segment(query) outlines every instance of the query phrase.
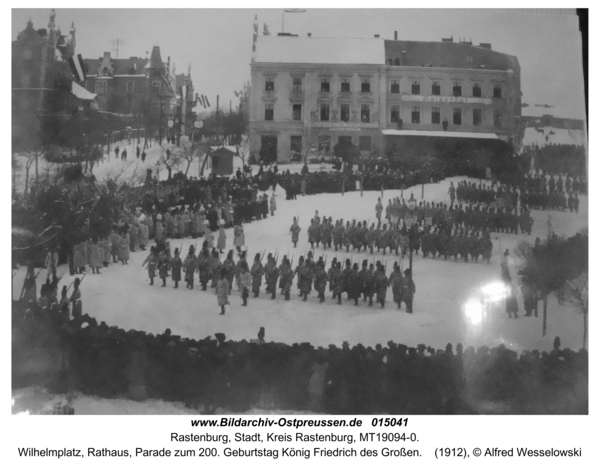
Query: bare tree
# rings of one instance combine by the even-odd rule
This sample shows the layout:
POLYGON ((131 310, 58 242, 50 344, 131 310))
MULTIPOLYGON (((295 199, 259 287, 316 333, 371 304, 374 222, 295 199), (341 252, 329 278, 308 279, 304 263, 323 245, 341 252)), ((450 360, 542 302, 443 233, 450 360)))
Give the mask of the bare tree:
POLYGON ((587 349, 588 321, 588 315, 589 301, 588 294, 589 290, 588 275, 587 271, 577 277, 566 282, 564 287, 565 299, 578 307, 583 316, 583 348, 587 349))
POLYGON ((166 168, 168 172, 168 180, 170 180, 172 176, 172 171, 173 167, 178 166, 181 161, 181 154, 177 152, 172 152, 170 148, 166 147, 166 145, 160 145, 162 149, 161 148, 161 153, 158 159, 157 164, 166 168))
POLYGON ((36 166, 36 177, 37 175, 37 163, 39 156, 43 155, 43 150, 34 150, 27 153, 27 159, 25 163, 25 184, 24 195, 27 195, 29 190, 29 175, 31 167, 35 162, 36 166))
POLYGON ((246 166, 246 162, 249 156, 250 152, 250 140, 248 136, 244 135, 242 137, 239 145, 237 145, 237 152, 236 156, 242 160, 242 166, 244 167, 246 166))
MULTIPOLYGON (((185 161, 187 164, 185 171, 185 175, 187 176, 190 167, 194 161, 200 160, 201 152, 201 146, 193 144, 188 141, 181 141, 179 147, 174 150, 175 158, 177 159, 176 165, 185 161)), ((172 154, 170 159, 173 159, 174 155, 172 154)))

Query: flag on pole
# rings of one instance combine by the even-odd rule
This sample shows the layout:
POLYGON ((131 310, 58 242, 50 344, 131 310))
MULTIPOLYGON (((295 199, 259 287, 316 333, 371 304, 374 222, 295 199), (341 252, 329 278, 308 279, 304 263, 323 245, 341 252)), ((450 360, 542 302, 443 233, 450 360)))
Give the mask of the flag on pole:
POLYGON ((86 77, 84 70, 84 63, 81 54, 77 54, 76 60, 73 56, 69 58, 68 62, 70 66, 71 70, 77 81, 85 81, 86 77))

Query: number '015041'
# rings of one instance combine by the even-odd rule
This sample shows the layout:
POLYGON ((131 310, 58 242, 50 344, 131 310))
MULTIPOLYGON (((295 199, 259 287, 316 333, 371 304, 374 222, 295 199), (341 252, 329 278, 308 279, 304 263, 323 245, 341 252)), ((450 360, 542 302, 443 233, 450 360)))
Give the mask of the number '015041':
POLYGON ((388 418, 376 418, 372 419, 372 427, 389 427, 402 426, 406 427, 408 422, 408 418, 392 418, 386 417, 388 418))

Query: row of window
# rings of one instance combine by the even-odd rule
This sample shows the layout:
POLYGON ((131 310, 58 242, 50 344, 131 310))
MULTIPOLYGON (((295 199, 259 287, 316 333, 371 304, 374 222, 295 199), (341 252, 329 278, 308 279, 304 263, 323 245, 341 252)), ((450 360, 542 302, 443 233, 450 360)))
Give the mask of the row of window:
MULTIPOLYGON (((461 82, 452 82, 452 95, 456 97, 463 96, 463 86, 461 82)), ((441 83, 438 81, 433 81, 431 84, 430 94, 436 96, 441 96, 441 83)), ((480 83, 472 83, 471 92, 471 97, 482 97, 482 89, 480 83)), ((411 81, 411 95, 421 95, 421 83, 417 80, 411 81)), ((503 94, 503 89, 502 84, 496 83, 493 86, 493 98, 502 98, 503 94)), ((400 82, 397 80, 392 80, 390 84, 390 93, 395 94, 400 94, 400 82)))
MULTIPOLYGON (((320 92, 327 93, 331 92, 331 81, 327 78, 322 78, 320 84, 320 92)), ((340 93, 351 93, 350 81, 349 79, 342 79, 340 86, 340 93)), ((303 90, 301 78, 293 78, 292 87, 293 92, 302 92, 303 90)), ((275 86, 274 79, 268 77, 265 81, 265 92, 275 92, 275 86)), ((360 91, 363 93, 371 93, 370 79, 362 79, 360 91)))
MULTIPOLYGON (((98 94, 106 94, 107 86, 107 80, 96 80, 95 85, 95 92, 98 94)), ((135 81, 128 81, 126 84, 126 94, 134 94, 135 90, 135 81)), ((156 80, 152 82, 153 94, 160 94, 161 85, 160 81, 156 80)))
MULTIPOLYGON (((327 103, 321 103, 319 111, 320 121, 329 122, 331 118, 331 106, 327 103)), ((481 126, 483 122, 483 109, 474 108, 472 111, 472 126, 481 126)), ((360 112, 360 121, 368 124, 371 120, 371 112, 369 104, 362 104, 360 112)), ((350 104, 346 103, 340 103, 340 121, 345 122, 350 122, 350 104)), ((463 125, 463 112, 462 108, 453 108, 452 113, 452 125, 463 125)), ((494 109, 493 114, 493 126, 499 128, 503 126, 503 114, 501 109, 494 109)), ((390 108, 390 122, 395 123, 400 122, 400 105, 392 105, 390 108)), ((421 124, 421 110, 420 106, 413 106, 411 110, 411 123, 416 124, 421 124)), ((442 124, 440 107, 431 107, 431 124, 442 124)), ((292 121, 302 121, 302 104, 294 104, 292 107, 292 121)), ((274 109, 273 104, 265 104, 265 121, 274 121, 274 109)))
MULTIPOLYGON (((292 135, 290 138, 290 152, 303 154, 303 137, 301 136, 292 135)), ((331 151, 331 136, 327 135, 320 135, 318 142, 318 151, 328 153, 331 151)), ((371 136, 359 136, 359 150, 364 151, 371 151, 372 141, 371 136)), ((338 144, 352 143, 352 136, 338 136, 338 144)))
MULTIPOLYGON (((320 103, 319 116, 320 121, 331 121, 331 107, 329 103, 320 103)), ((340 114, 340 121, 345 122, 350 122, 350 104, 346 103, 342 103, 339 110, 340 114)), ((371 112, 369 104, 361 104, 360 119, 364 123, 369 123, 371 120, 371 112)), ((293 104, 292 109, 292 121, 302 121, 302 104, 293 104)), ((265 106, 264 121, 274 121, 274 108, 273 104, 266 104, 265 106)))
MULTIPOLYGON (((452 124, 458 126, 463 124, 463 108, 452 108, 452 124)), ((481 126, 483 122, 483 110, 475 108, 472 111, 472 119, 471 124, 474 126, 481 126)), ((442 124, 441 108, 437 107, 431 107, 431 124, 442 124)), ((503 127, 503 112, 499 109, 494 109, 493 114, 493 126, 499 128, 503 127)), ((416 124, 421 124, 421 109, 418 105, 411 108, 411 123, 416 124)), ((400 107, 396 105, 391 106, 390 121, 394 123, 400 122, 400 107)))
MULTIPOLYGON (((452 95, 458 97, 463 95, 463 84, 460 82, 453 82, 452 87, 452 95)), ((327 78, 322 78, 320 85, 320 92, 328 93, 331 92, 331 81, 327 78)), ((411 83, 411 95, 421 95, 421 82, 414 79, 411 83)), ((433 81, 431 84, 431 95, 437 96, 441 95, 441 81, 433 81)), ((340 93, 351 93, 350 80, 346 79, 342 79, 340 83, 340 93)), ((471 90, 472 97, 482 97, 482 92, 481 83, 473 83, 471 90)), ((390 85, 390 93, 396 94, 400 94, 400 80, 391 80, 390 85)), ((496 83, 493 86, 493 98, 502 98, 503 92, 502 84, 496 83)), ((302 78, 293 78, 292 88, 293 92, 302 92, 302 78)), ((362 79, 360 93, 371 93, 370 79, 362 79)), ((270 92, 275 92, 275 84, 273 78, 267 78, 265 82, 265 91, 270 92)))

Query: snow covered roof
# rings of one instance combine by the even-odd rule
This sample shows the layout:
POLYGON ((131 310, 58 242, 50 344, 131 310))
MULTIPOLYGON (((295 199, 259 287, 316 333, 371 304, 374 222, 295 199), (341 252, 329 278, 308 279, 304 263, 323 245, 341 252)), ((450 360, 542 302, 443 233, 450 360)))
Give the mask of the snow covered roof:
POLYGON ((409 130, 404 130, 386 129, 381 131, 383 135, 396 136, 417 136, 440 137, 461 138, 484 139, 499 139, 498 135, 494 133, 468 132, 440 131, 409 130))
POLYGON ((518 59, 514 56, 475 46, 469 44, 441 42, 411 41, 399 41, 385 40, 385 51, 386 59, 402 66, 435 67, 498 70, 512 70, 518 72, 520 68, 518 59))
POLYGON ((284 36, 259 36, 257 40, 255 63, 296 63, 319 64, 374 64, 381 65, 385 64, 385 51, 383 39, 377 38, 327 38, 284 36))
POLYGON ((93 100, 95 99, 97 95, 93 93, 90 92, 86 89, 74 82, 72 82, 72 94, 76 96, 78 98, 84 100, 93 100))

